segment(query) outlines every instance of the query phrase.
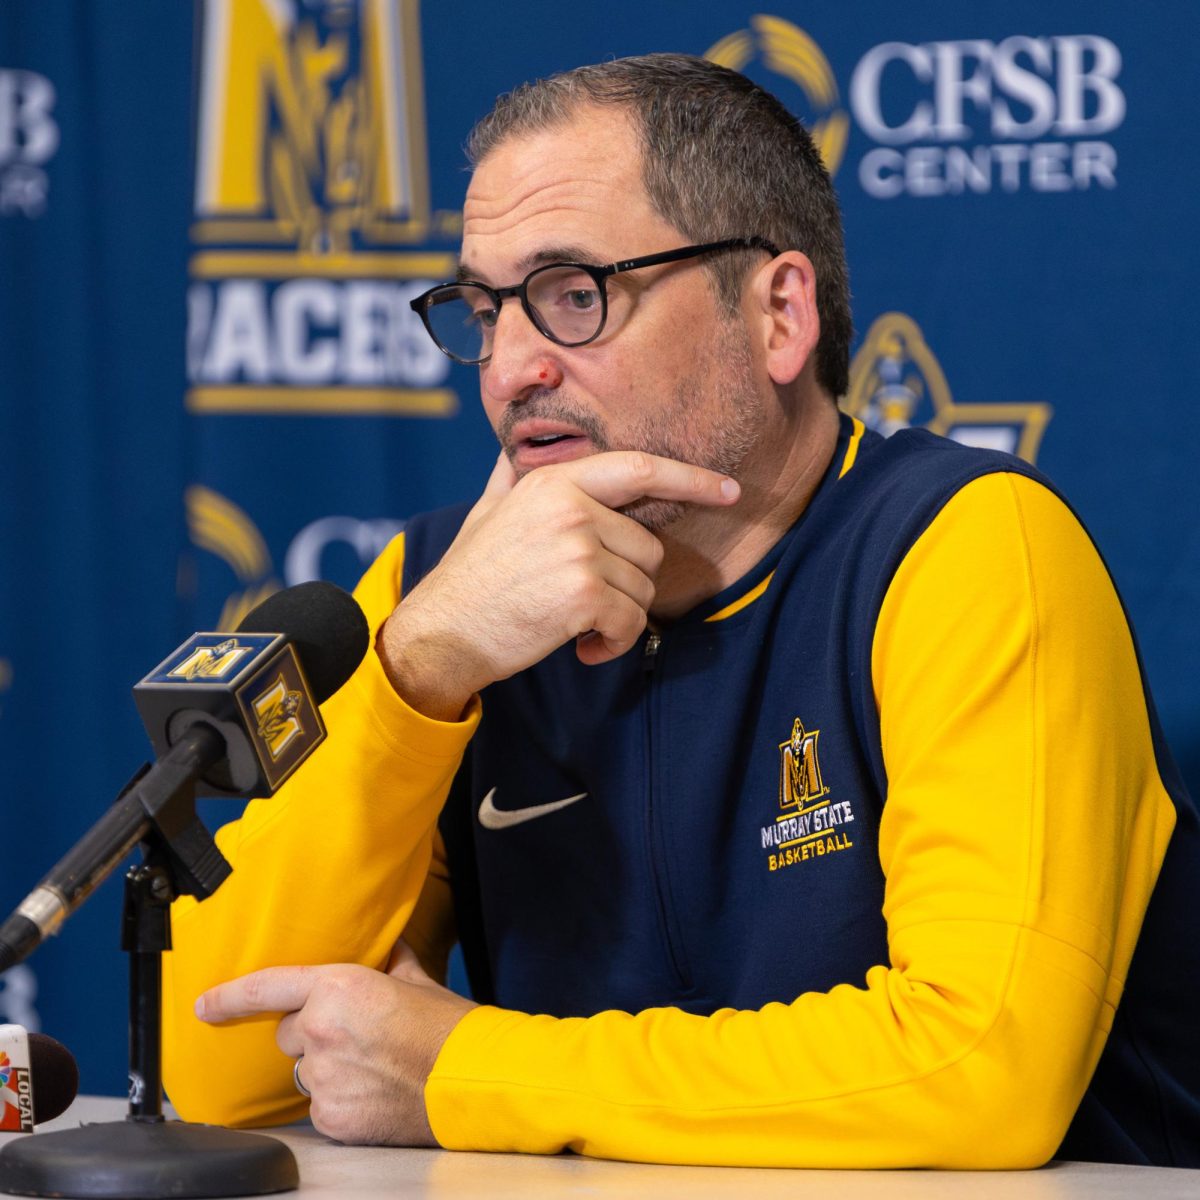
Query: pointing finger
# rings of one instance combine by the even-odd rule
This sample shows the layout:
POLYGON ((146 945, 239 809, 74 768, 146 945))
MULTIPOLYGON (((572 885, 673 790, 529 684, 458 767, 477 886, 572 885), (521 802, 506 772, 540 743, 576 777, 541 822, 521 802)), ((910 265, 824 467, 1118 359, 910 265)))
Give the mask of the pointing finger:
POLYGON ((210 1024, 265 1013, 292 1012, 303 1008, 318 977, 318 967, 267 967, 206 990, 196 1001, 195 1011, 198 1018, 210 1024))

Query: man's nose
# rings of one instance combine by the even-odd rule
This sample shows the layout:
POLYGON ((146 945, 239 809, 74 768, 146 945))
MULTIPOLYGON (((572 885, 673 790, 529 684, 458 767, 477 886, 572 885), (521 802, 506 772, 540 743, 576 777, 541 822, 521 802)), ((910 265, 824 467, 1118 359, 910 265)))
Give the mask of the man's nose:
POLYGON ((536 328, 518 300, 514 298, 501 304, 493 334, 492 351, 489 361, 483 366, 481 378, 485 400, 501 404, 517 402, 538 389, 559 387, 564 379, 559 346, 547 338, 536 328))

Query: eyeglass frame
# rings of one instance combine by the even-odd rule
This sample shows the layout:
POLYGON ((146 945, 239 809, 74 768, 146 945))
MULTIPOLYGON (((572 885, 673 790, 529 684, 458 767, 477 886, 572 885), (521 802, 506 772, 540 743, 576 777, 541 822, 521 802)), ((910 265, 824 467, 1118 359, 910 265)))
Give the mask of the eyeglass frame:
POLYGON ((687 246, 599 266, 580 262, 551 262, 535 268, 519 283, 496 288, 477 280, 465 279, 436 285, 411 301, 409 306, 420 318, 433 343, 452 360, 463 365, 482 365, 491 358, 491 353, 479 358, 462 358, 445 347, 434 332, 428 314, 435 294, 452 288, 470 286, 480 289, 491 298, 497 315, 504 300, 514 296, 520 299, 523 310, 537 331, 553 343, 568 348, 577 348, 594 342, 604 331, 608 314, 607 279, 612 276, 641 268, 685 260, 705 254, 737 249, 762 250, 776 257, 782 252, 769 240, 755 236, 687 246), (595 282, 600 295, 601 313, 598 327, 588 338, 574 342, 563 341, 550 331, 528 299, 528 285, 538 274, 566 267, 581 270, 595 282))

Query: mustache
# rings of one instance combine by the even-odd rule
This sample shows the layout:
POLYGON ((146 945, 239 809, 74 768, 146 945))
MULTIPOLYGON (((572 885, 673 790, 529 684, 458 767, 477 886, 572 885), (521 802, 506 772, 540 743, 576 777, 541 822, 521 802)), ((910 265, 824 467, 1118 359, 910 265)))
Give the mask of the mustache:
POLYGON ((573 426, 591 441, 598 452, 610 449, 610 442, 603 425, 594 414, 559 394, 548 390, 533 393, 527 399, 509 405, 501 416, 496 433, 504 451, 511 458, 517 450, 513 442, 513 431, 519 422, 532 419, 556 421, 573 426))

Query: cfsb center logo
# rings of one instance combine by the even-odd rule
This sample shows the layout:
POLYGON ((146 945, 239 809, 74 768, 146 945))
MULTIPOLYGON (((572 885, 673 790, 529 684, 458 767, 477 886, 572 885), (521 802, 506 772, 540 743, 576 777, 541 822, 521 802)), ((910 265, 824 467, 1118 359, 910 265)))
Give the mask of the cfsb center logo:
POLYGON ((196 176, 188 309, 188 409, 200 413, 354 413, 450 416, 457 408, 457 395, 445 385, 451 365, 428 339, 408 302, 433 279, 451 275, 456 259, 449 253, 415 249, 433 236, 455 237, 461 228, 461 213, 431 211, 417 0, 332 0, 304 6, 282 0, 204 0, 199 27, 196 176))
POLYGON ((1042 36, 1012 35, 997 41, 975 38, 913 44, 897 41, 879 43, 862 54, 850 75, 847 112, 826 56, 806 32, 778 16, 756 15, 747 29, 733 32, 711 47, 707 57, 739 71, 756 62, 800 87, 807 121, 831 174, 839 172, 852 123, 873 145, 857 160, 856 177, 865 193, 874 198, 933 197, 1020 191, 1053 192, 1117 187, 1118 156, 1107 136, 1124 124, 1127 101, 1118 81, 1123 59, 1114 41, 1099 35, 1042 36))

